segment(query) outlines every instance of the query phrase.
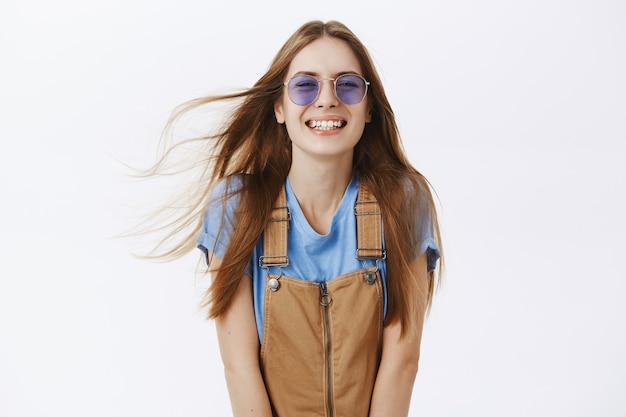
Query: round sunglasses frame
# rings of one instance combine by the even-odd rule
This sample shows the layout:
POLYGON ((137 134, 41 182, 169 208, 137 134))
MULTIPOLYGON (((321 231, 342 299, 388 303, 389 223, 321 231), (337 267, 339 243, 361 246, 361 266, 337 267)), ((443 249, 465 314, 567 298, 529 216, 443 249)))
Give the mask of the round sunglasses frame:
POLYGON ((311 75, 307 74, 297 74, 290 78, 287 82, 283 83, 284 86, 287 87, 287 94, 290 100, 293 103, 300 106, 307 106, 316 101, 320 95, 321 89, 321 85, 322 81, 333 81, 333 91, 336 98, 344 104, 349 105, 354 105, 359 103, 363 101, 366 96, 369 89, 370 82, 366 80, 363 76, 353 73, 348 73, 346 74, 342 74, 335 78, 328 78, 318 79, 311 75), (297 103, 290 95, 289 83, 296 77, 309 77, 314 80, 318 82, 317 92, 316 96, 309 102, 304 104, 297 103), (339 96, 337 92, 337 81, 346 76, 352 76, 360 78, 364 83, 365 87, 363 95, 360 100, 354 103, 347 103, 342 100, 339 96))

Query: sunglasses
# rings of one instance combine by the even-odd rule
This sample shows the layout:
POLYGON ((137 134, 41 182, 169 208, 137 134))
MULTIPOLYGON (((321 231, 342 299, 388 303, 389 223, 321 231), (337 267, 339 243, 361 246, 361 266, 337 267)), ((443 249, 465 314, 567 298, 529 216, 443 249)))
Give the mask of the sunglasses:
POLYGON ((287 88, 288 95, 291 101, 296 105, 305 106, 314 102, 319 95, 322 81, 333 81, 335 95, 343 103, 349 105, 358 104, 363 100, 367 93, 369 82, 359 75, 355 74, 343 74, 336 78, 318 79, 309 75, 296 75, 284 84, 287 88))

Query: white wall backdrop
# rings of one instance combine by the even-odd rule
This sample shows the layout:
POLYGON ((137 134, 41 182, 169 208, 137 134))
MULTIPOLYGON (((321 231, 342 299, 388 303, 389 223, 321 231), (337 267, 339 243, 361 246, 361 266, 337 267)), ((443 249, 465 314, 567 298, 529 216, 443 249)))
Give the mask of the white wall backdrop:
POLYGON ((158 190, 129 180, 121 161, 139 165, 154 161, 161 129, 171 108, 184 101, 221 88, 249 86, 262 74, 279 47, 294 30, 309 19, 338 19, 349 25, 369 47, 378 64, 413 163, 430 179, 439 195, 448 273, 426 327, 411 416, 604 416, 626 416, 626 275, 624 265, 626 225, 626 2, 619 0, 435 0, 409 2, 329 1, 154 1, 2 0, 0 14, 0 415, 4 417, 59 416, 182 417, 231 415, 212 323, 204 320, 198 306, 203 285, 195 275, 199 252, 170 264, 149 263, 130 257, 132 242, 109 238, 132 224, 133 203, 159 198, 158 190))

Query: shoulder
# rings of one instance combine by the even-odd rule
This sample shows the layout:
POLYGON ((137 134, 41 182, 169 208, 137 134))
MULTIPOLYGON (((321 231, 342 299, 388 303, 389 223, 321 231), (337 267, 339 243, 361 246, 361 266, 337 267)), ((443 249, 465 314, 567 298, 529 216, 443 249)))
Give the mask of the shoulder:
POLYGON ((220 203, 230 206, 237 205, 241 197, 240 196, 241 192, 244 188, 245 183, 247 179, 245 174, 237 174, 217 179, 210 187, 209 196, 207 206, 210 208, 220 203))
POLYGON ((210 196, 222 196, 239 192, 243 187, 247 179, 247 176, 243 174, 236 174, 232 175, 218 179, 211 187, 210 196))
POLYGON ((407 195, 411 195, 423 197, 430 197, 430 186, 428 182, 424 176, 418 173, 411 173, 403 176, 400 183, 407 195))
POLYGON ((431 187, 429 183, 424 176, 417 172, 415 173, 407 173, 398 179, 396 186, 396 190, 400 195, 400 199, 403 203, 401 207, 405 210, 405 215, 411 215, 415 213, 420 213, 420 215, 428 215, 432 210, 434 203, 431 187))
POLYGON ((204 220, 205 226, 213 224, 217 226, 225 221, 232 223, 234 220, 236 211, 240 204, 241 200, 241 195, 246 179, 244 175, 233 175, 216 180, 210 187, 208 196, 204 210, 204 220))
POLYGON ((207 202, 202 221, 202 226, 197 241, 197 245, 207 254, 209 250, 222 259, 226 251, 227 245, 235 225, 237 216, 236 214, 240 199, 240 191, 242 190, 245 179, 243 175, 235 175, 223 178, 214 182, 210 188, 207 202))

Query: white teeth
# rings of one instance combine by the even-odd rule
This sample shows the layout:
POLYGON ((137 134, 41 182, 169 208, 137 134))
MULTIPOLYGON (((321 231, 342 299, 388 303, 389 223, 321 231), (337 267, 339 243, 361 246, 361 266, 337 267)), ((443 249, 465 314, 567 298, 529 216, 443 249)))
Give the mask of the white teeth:
POLYGON ((307 125, 311 128, 323 130, 329 130, 337 128, 341 128, 343 125, 343 121, 324 120, 322 121, 319 120, 315 121, 310 121, 307 125))

